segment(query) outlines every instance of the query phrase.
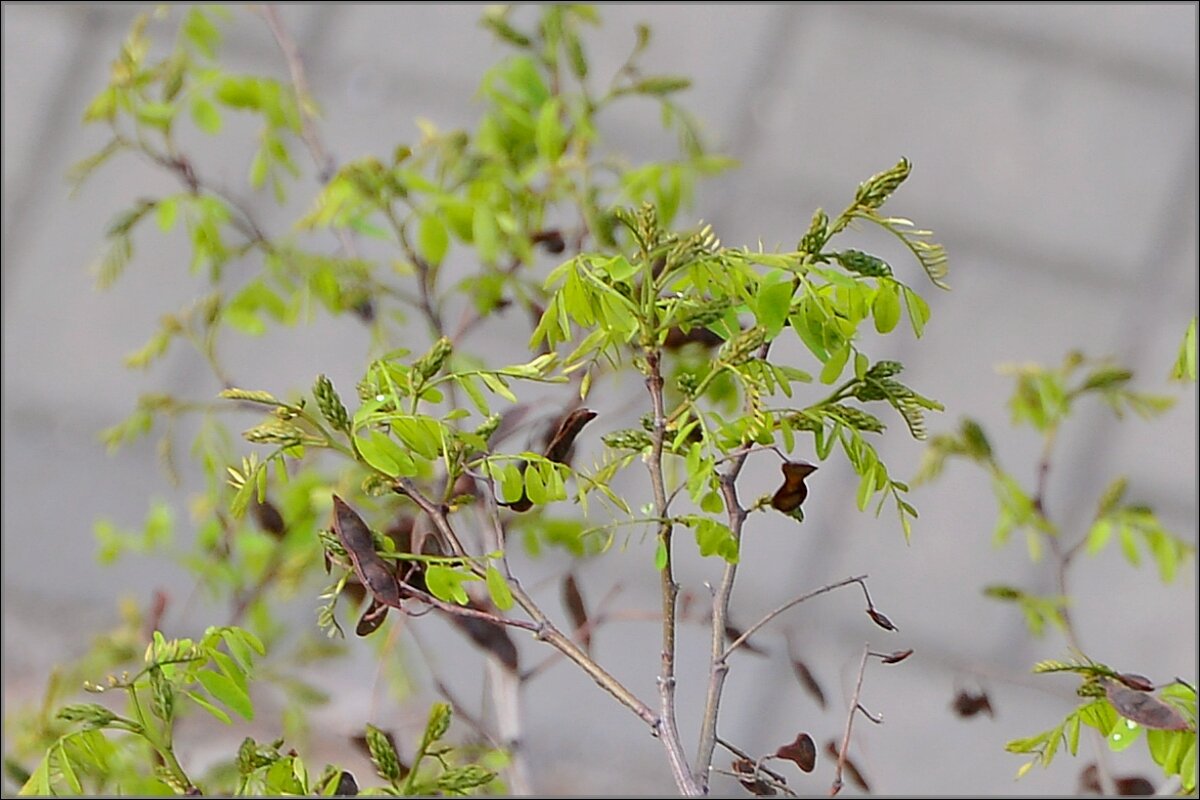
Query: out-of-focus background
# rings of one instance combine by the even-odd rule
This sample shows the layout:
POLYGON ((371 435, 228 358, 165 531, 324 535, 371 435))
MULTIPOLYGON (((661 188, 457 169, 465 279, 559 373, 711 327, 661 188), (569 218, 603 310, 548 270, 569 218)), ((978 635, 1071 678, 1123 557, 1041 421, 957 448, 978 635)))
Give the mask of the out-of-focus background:
MULTIPOLYGON (((922 342, 898 333, 872 353, 903 359, 911 385, 946 404, 930 430, 947 430, 967 413, 986 423, 1002 462, 1031 483, 1040 443, 1029 429, 1012 430, 1003 404, 1012 383, 994 369, 1000 362, 1058 362, 1071 347, 1114 357, 1136 368, 1139 388, 1179 393, 1178 406, 1157 422, 1115 421, 1097 402, 1087 403, 1065 429, 1049 484, 1048 508, 1073 536, 1086 527, 1097 495, 1117 473, 1130 475, 1129 498, 1154 505, 1170 529, 1194 541, 1197 528, 1196 389, 1167 387, 1165 377, 1197 300, 1197 9, 1195 5, 736 5, 603 5, 604 28, 591 37, 597 73, 625 58, 638 20, 655 29, 646 67, 695 78, 686 103, 705 122, 714 148, 740 160, 742 168, 701 186, 692 216, 711 222, 724 242, 793 246, 816 207, 841 208, 860 180, 907 155, 916 169, 887 209, 934 229, 951 256, 950 294, 927 287, 916 268, 897 259, 901 274, 928 296, 934 315, 922 342)), ((151 496, 176 501, 186 537, 186 492, 171 490, 158 469, 152 442, 106 457, 95 433, 125 416, 140 392, 164 387, 187 396, 211 396, 214 386, 196 355, 179 346, 147 375, 123 371, 120 360, 149 336, 157 318, 193 292, 172 240, 141 235, 134 265, 115 289, 101 294, 88 273, 110 215, 136 198, 172 188, 144 165, 121 159, 69 200, 63 173, 103 143, 103 132, 81 127, 80 113, 99 87, 136 10, 122 5, 3 5, 3 693, 5 712, 37 699, 51 665, 82 653, 93 634, 113 625, 120 596, 146 602, 156 587, 187 593, 184 573, 164 562, 129 558, 98 568, 91 527, 98 516, 136 527, 151 496)), ((870 669, 862 701, 886 724, 858 723, 854 754, 878 793, 1071 793, 1092 749, 1013 783, 1020 758, 1003 752, 1004 741, 1053 726, 1074 703, 1069 680, 1028 675, 1034 661, 1068 654, 1059 634, 1030 638, 1016 610, 983 598, 981 585, 1004 582, 1048 593, 1054 586, 1047 565, 1031 565, 1020 540, 999 551, 990 544, 995 505, 981 472, 955 464, 944 479, 913 494, 922 516, 907 547, 891 513, 877 519, 854 511, 855 483, 840 466, 817 472, 803 528, 760 517, 750 525, 734 609, 743 626, 790 595, 854 574, 869 573, 874 600, 901 628, 891 635, 869 625, 857 598, 837 592, 788 615, 798 648, 831 697, 824 712, 796 685, 780 638, 763 639, 772 654, 735 659, 721 723, 721 735, 754 753, 768 752, 803 728, 822 742, 839 731, 862 645, 917 650, 905 666, 870 669), (958 719, 948 706, 958 689, 987 690, 996 716, 958 719)), ((322 135, 338 160, 383 153, 418 136, 414 118, 470 127, 480 71, 506 52, 477 24, 480 6, 314 4, 282 8, 325 114, 322 135)), ((527 688, 525 740, 539 792, 660 793, 673 789, 660 749, 636 720, 575 671, 559 664, 527 688)), ((1081 637, 1096 659, 1161 680, 1196 677, 1197 581, 1191 564, 1177 584, 1162 588, 1151 563, 1133 569, 1114 548, 1073 571, 1081 637)), ((266 388, 304 387, 322 370, 350 386, 359 364, 329 367, 364 343, 351 321, 321 321, 300 335, 301 349, 273 337, 240 350, 235 361, 266 388)), ((311 746, 338 757, 362 720, 394 724, 395 705, 377 705, 370 647, 360 643, 357 657, 326 676, 338 686, 335 701, 318 715, 311 746)), ((653 697, 658 655, 656 625, 627 622, 601 631, 596 652, 640 693, 653 697)), ((580 578, 593 599, 621 580, 625 608, 654 608, 656 588, 646 544, 585 565, 580 578)), ((236 9, 222 58, 228 70, 287 75, 262 20, 236 9)), ((697 626, 681 643, 681 728, 690 735, 700 715, 707 643, 697 626)), ((250 144, 230 150, 234 131, 194 143, 198 168, 230 186, 244 186, 250 144)), ((668 143, 657 116, 614 116, 606 133, 635 160, 661 154, 668 143)), ((232 750, 247 730, 197 727, 179 744, 198 761, 232 750)), ((281 231, 317 185, 309 176, 288 215, 243 191, 267 224, 281 231)), ((465 698, 478 699, 477 670, 458 665, 453 642, 444 666, 465 698)), ((883 448, 895 475, 912 474, 921 448, 900 442, 883 448)), ((685 560, 680 579, 702 597, 713 566, 685 560)), ((1137 748, 1108 761, 1117 772, 1156 772, 1137 748)), ((831 772, 826 761, 812 779, 793 781, 800 791, 823 791, 831 772)), ((278 710, 262 714, 252 730, 266 740, 277 730, 278 710)), ((297 600, 296 624, 311 624, 313 596, 297 600)), ((173 621, 178 636, 210 621, 195 615, 173 621)), ((750 472, 773 483, 777 467, 763 459, 750 472)), ((533 574, 553 576, 561 560, 532 565, 533 574)))

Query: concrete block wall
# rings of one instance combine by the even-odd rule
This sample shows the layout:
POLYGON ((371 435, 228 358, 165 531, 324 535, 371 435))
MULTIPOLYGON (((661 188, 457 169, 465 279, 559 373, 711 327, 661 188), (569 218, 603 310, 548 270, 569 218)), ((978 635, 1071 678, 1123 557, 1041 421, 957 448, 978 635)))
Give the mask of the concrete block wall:
MULTIPOLYGON (((893 336, 878 352, 904 359, 913 386, 946 403, 935 432, 970 414, 987 424, 1003 460, 1031 481, 1039 444, 1031 432, 1009 428, 1000 362, 1056 362, 1073 347, 1135 366, 1141 388, 1160 390, 1188 319, 1197 313, 1197 9, 1195 4, 1085 5, 812 4, 738 5, 603 5, 604 28, 593 37, 595 71, 618 66, 632 43, 632 25, 644 19, 656 32, 647 67, 694 77, 688 100, 719 149, 741 160, 741 169, 701 185, 694 216, 711 222, 726 243, 793 244, 816 207, 839 208, 864 177, 907 155, 916 170, 888 208, 934 230, 950 252, 952 293, 928 292, 934 317, 922 342, 893 336)), ((158 316, 195 292, 169 241, 140 240, 137 261, 114 290, 100 294, 86 271, 114 209, 170 185, 146 166, 125 159, 70 200, 60 175, 104 140, 78 124, 81 110, 100 85, 135 11, 116 5, 3 5, 3 688, 5 709, 36 697, 48 666, 83 651, 91 632, 111 623, 120 594, 149 597, 144 561, 96 568, 90 528, 98 515, 136 526, 149 496, 186 501, 163 482, 150 444, 107 457, 94 433, 125 415, 140 392, 157 386, 200 397, 216 390, 197 359, 179 347, 147 376, 122 372, 120 358, 146 340, 158 316)), ((735 615, 744 626, 790 594, 865 571, 877 601, 903 629, 890 637, 869 626, 855 600, 837 594, 787 617, 801 649, 832 698, 823 712, 795 685, 779 638, 770 640, 773 657, 739 659, 730 679, 721 735, 763 753, 805 728, 823 741, 839 729, 862 643, 914 647, 918 655, 902 668, 871 670, 864 700, 887 724, 858 726, 855 753, 879 793, 1067 793, 1090 754, 1012 783, 1019 759, 1003 752, 1004 741, 1052 726, 1073 702, 1067 682, 1027 676, 1032 662, 1066 654, 1061 638, 1029 639, 1014 611, 980 597, 980 585, 1003 581, 1051 591, 1046 565, 1031 566, 1019 542, 997 551, 990 544, 994 504, 982 477, 961 466, 913 497, 923 514, 908 547, 891 518, 857 514, 848 471, 832 466, 815 476, 809 521, 799 530, 756 518, 748 535, 735 615), (986 688, 998 709, 995 719, 959 720, 947 706, 958 688, 986 688)), ((383 152, 416 135, 416 116, 447 126, 470 126, 477 78, 502 52, 477 25, 480 5, 285 5, 326 117, 324 137, 339 160, 383 152)), ((1115 423, 1105 411, 1087 408, 1064 432, 1048 498, 1051 511, 1076 531, 1086 524, 1095 496, 1116 473, 1130 474, 1130 496, 1156 506, 1169 528, 1195 541, 1197 526, 1196 388, 1192 385, 1161 421, 1115 423)), ((658 745, 585 678, 560 665, 529 687, 526 737, 540 792, 665 793, 672 788, 658 745)), ((1169 588, 1108 554, 1077 567, 1080 633, 1099 659, 1160 678, 1196 676, 1196 638, 1171 639, 1157 620, 1196 629, 1195 570, 1169 588)), ((323 321, 301 334, 302 349, 271 336, 241 348, 234 359, 266 386, 305 386, 318 369, 349 385, 360 366, 336 358, 363 350, 362 332, 323 321)), ((397 726, 420 719, 374 703, 369 652, 326 675, 348 688, 319 717, 315 746, 337 758, 357 724, 376 713, 397 726)), ((596 646, 637 692, 653 697, 658 643, 654 624, 634 623, 601 632, 596 646)), ((635 544, 581 570, 590 597, 623 580, 622 603, 634 609, 656 605, 646 549, 635 544)), ((264 26, 237 10, 223 60, 233 69, 287 75, 264 26)), ((681 726, 692 731, 700 713, 706 642, 697 629, 681 644, 681 726)), ((606 133, 634 159, 655 156, 665 143, 655 115, 615 114, 606 133)), ((229 143, 196 140, 199 168, 227 185, 240 185, 251 153, 229 143)), ((229 751, 244 733, 198 728, 189 735, 200 754, 229 751)), ((714 565, 685 559, 680 580, 701 596, 714 565)), ((896 442, 883 451, 898 475, 919 458, 920 447, 896 442)), ((264 198, 250 198, 268 224, 282 227, 290 218, 264 198)), ((463 698, 478 699, 478 674, 450 672, 463 698)), ((1112 761, 1118 770, 1154 773, 1145 758, 1132 752, 1112 761)), ((751 461, 748 480, 773 483, 777 466, 751 461)), ((564 564, 551 558, 528 566, 535 576, 553 576, 564 564)), ((156 563, 154 585, 179 581, 179 570, 156 563)), ((809 782, 795 781, 798 791, 823 792, 830 767, 809 782)), ((296 619, 306 625, 315 598, 300 598, 296 619)), ((905 278, 919 284, 917 269, 898 259, 905 278)), ((466 647, 451 637, 446 662, 466 647)))

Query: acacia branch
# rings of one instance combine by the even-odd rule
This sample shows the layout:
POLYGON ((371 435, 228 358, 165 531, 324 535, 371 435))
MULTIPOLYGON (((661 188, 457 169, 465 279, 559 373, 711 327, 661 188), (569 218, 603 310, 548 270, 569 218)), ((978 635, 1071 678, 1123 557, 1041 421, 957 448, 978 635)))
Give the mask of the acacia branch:
POLYGON ((738 747, 717 736, 715 742, 737 757, 756 763, 756 769, 772 778, 781 784, 785 786, 787 782, 784 776, 768 767, 762 764, 756 759, 738 747))
POLYGON ((275 4, 262 5, 262 15, 276 42, 287 64, 301 119, 301 137, 308 148, 319 171, 319 178, 323 184, 332 178, 335 168, 334 160, 325 148, 318 132, 311 111, 311 94, 303 62, 297 45, 284 26, 275 4))
POLYGON ((820 595, 854 583, 862 585, 869 575, 864 575, 852 577, 824 586, 793 599, 771 611, 747 629, 729 644, 720 655, 718 660, 723 662, 752 635, 782 613, 799 604, 820 595))
MULTIPOLYGON (((287 64, 301 122, 301 136, 318 170, 318 180, 324 185, 331 181, 336 172, 336 161, 326 148, 317 128, 312 103, 311 94, 305 68, 296 43, 286 29, 275 5, 267 4, 261 7, 261 13, 287 64)), ((347 258, 354 260, 360 260, 360 254, 355 240, 350 231, 343 227, 335 226, 333 230, 347 258)))
POLYGON ((861 690, 867 662, 871 653, 870 646, 868 643, 864 648, 854 691, 850 701, 850 710, 848 714, 835 770, 835 776, 828 793, 832 796, 839 793, 843 785, 842 777, 846 762, 854 718, 861 708, 860 703, 861 690))
POLYGON ((662 463, 667 420, 664 407, 663 382, 660 366, 660 352, 649 348, 646 353, 647 374, 646 383, 652 402, 653 424, 652 443, 647 462, 659 521, 658 530, 659 545, 665 554, 664 564, 660 572, 663 615, 662 630, 661 672, 658 680, 661 716, 659 730, 677 786, 682 793, 688 796, 702 794, 703 790, 688 766, 679 737, 675 712, 675 670, 678 586, 673 577, 673 564, 671 544, 674 523, 669 517, 662 463))
MULTIPOLYGON (((722 653, 726 634, 729 604, 737 571, 737 562, 727 562, 723 571, 720 587, 714 595, 711 634, 710 673, 704 713, 701 722, 694 776, 702 791, 707 792, 713 753, 716 742, 716 727, 724 684, 728 671, 728 665, 722 653)), ((748 512, 741 505, 737 494, 736 481, 750 453, 756 449, 753 443, 745 443, 732 453, 730 467, 718 477, 732 535, 740 551, 743 527, 748 512)), ((770 350, 770 342, 764 342, 758 349, 756 357, 765 360, 770 350)))
MULTIPOLYGON (((509 587, 517 604, 521 606, 535 624, 532 629, 537 639, 548 643, 581 668, 600 686, 611 694, 623 705, 627 707, 656 731, 661 727, 660 719, 650 708, 573 641, 559 630, 537 604, 524 590, 517 579, 511 578, 509 587)), ((395 484, 398 491, 411 498, 433 522, 444 545, 456 555, 464 558, 478 571, 483 572, 478 566, 473 564, 451 526, 442 507, 429 499, 408 478, 400 478, 395 484)))
MULTIPOLYGON (((719 589, 714 594, 712 600, 713 608, 711 634, 710 674, 706 696, 706 704, 701 723, 694 777, 703 790, 707 791, 714 748, 717 740, 716 729, 724 683, 729 668, 725 658, 721 655, 726 635, 728 608, 737 571, 737 561, 725 564, 719 589)), ((743 446, 728 470, 720 475, 720 485, 726 508, 731 532, 740 549, 742 530, 747 513, 740 504, 735 483, 748 455, 748 447, 743 446)))

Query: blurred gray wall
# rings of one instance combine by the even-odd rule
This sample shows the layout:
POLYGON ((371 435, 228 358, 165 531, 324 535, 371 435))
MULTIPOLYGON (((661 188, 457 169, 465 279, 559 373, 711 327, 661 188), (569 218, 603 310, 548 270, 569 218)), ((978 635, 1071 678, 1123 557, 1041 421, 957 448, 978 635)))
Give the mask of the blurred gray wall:
MULTIPOLYGON (((640 19, 656 31, 646 66, 695 78, 688 100, 718 148, 740 159, 743 168, 701 186, 693 216, 711 222, 725 243, 792 246, 816 207, 841 208, 861 179, 907 155, 916 170, 887 208, 934 230, 951 255, 950 294, 927 288, 934 315, 923 341, 896 334, 871 352, 904 359, 912 386, 944 402, 948 412, 930 422, 935 433, 968 413, 988 425, 1002 461, 1030 483, 1040 445, 1032 431, 1009 428, 1001 361, 1057 362, 1073 347, 1133 364, 1143 389, 1160 390, 1188 319, 1197 312, 1197 5, 605 5, 605 28, 594 37, 596 72, 621 63, 640 19)), ((103 132, 80 127, 81 110, 98 88, 135 11, 115 5, 3 5, 3 687, 5 711, 38 695, 48 666, 84 651, 92 633, 112 624, 119 595, 145 602, 154 586, 187 587, 177 568, 132 558, 104 570, 95 565, 91 528, 98 515, 136 527, 151 496, 174 500, 186 536, 186 493, 171 490, 157 469, 152 443, 107 458, 94 435, 126 414, 140 392, 165 387, 190 396, 210 396, 215 388, 196 356, 179 346, 147 375, 123 372, 120 359, 147 339, 158 317, 195 291, 171 241, 139 235, 136 262, 114 290, 100 294, 87 272, 111 213, 138 197, 173 188, 145 166, 122 159, 69 200, 62 176, 70 164, 103 144, 103 132)), ((748 530, 734 619, 744 626, 788 596, 852 574, 870 573, 873 597, 902 629, 890 635, 871 627, 853 593, 836 593, 791 613, 786 620, 833 701, 824 713, 795 685, 779 637, 764 639, 773 657, 735 659, 720 732, 752 752, 768 752, 803 728, 823 742, 840 728, 861 647, 917 649, 903 667, 870 669, 862 701, 887 724, 857 726, 855 755, 879 793, 1069 793, 1092 750, 1013 783, 1020 758, 1002 752, 1004 741, 1053 726, 1073 704, 1070 681, 1028 676, 1035 660, 1067 655, 1061 636, 1030 639, 1015 610, 982 598, 979 587, 997 581, 1052 591, 1048 565, 1030 565, 1020 540, 999 551, 990 546, 994 504, 983 476, 961 464, 913 498, 923 514, 907 547, 891 514, 859 515, 848 470, 831 465, 813 477, 809 519, 801 529, 755 517, 748 530), (989 690, 997 717, 958 720, 947 706, 960 688, 989 690)), ((447 127, 473 124, 477 78, 502 52, 477 25, 478 6, 307 5, 284 8, 326 115, 323 136, 339 160, 380 153, 416 136, 417 115, 447 127)), ((1065 430, 1050 482, 1048 508, 1073 536, 1085 528, 1097 493, 1118 473, 1131 475, 1129 497, 1156 507, 1169 528, 1194 541, 1197 528, 1196 389, 1187 386, 1177 407, 1159 421, 1114 423, 1109 413, 1088 402, 1065 430)), ((640 724, 567 666, 557 666, 527 690, 527 744, 541 792, 668 792, 672 786, 659 747, 640 724)), ((1113 552, 1079 562, 1072 573, 1082 638, 1095 658, 1163 680, 1197 675, 1195 569, 1164 589, 1149 564, 1134 570, 1113 552)), ((270 388, 304 387, 322 370, 351 386, 364 338, 351 324, 323 321, 299 336, 300 350, 279 336, 239 347, 234 364, 270 388)), ((362 719, 410 724, 424 713, 375 704, 369 647, 340 671, 338 700, 319 715, 314 745, 337 755, 362 719)), ((597 651, 637 692, 652 698, 658 651, 654 624, 627 622, 600 632, 597 651)), ((590 599, 620 580, 624 608, 655 607, 648 546, 633 543, 581 572, 590 599)), ((239 11, 228 33, 225 62, 232 69, 286 75, 263 24, 239 11)), ((695 627, 681 644, 681 724, 689 739, 701 712, 707 638, 695 627)), ((654 114, 611 119, 608 135, 634 159, 662 154, 667 141, 654 114)), ((249 150, 201 139, 194 144, 200 169, 230 186, 243 185, 249 150)), ((245 730, 193 730, 191 758, 232 751, 245 730)), ((883 448, 895 475, 912 474, 921 447, 898 441, 883 448)), ((715 566, 685 559, 679 577, 702 598, 715 566)), ((1118 772, 1154 772, 1144 755, 1133 751, 1108 761, 1118 772)), ((290 217, 261 197, 251 199, 268 225, 281 231, 290 217)), ((831 773, 827 761, 812 778, 793 781, 801 792, 824 792, 831 773)), ((465 697, 477 701, 477 673, 448 667, 465 697)), ((774 483, 777 466, 751 461, 750 480, 774 483)), ((552 557, 529 567, 533 575, 555 575, 563 562, 552 557)), ((316 597, 298 597, 296 620, 308 623, 316 597)), ((916 267, 897 257, 902 277, 922 287, 916 267)), ((311 178, 297 190, 293 213, 316 187, 311 178)), ((256 734, 270 739, 275 716, 263 714, 256 734)), ((174 621, 181 636, 211 620, 174 621)), ((219 142, 253 133, 233 125, 219 142)))

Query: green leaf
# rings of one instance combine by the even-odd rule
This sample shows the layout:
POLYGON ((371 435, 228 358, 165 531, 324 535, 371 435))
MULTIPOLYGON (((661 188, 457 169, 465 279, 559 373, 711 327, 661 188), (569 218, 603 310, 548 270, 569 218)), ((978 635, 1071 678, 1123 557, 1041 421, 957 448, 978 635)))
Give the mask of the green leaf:
POLYGON ((784 274, 775 282, 759 287, 755 302, 755 314, 758 324, 765 328, 768 340, 779 335, 789 314, 794 287, 792 279, 784 274))
POLYGON ((930 317, 930 310, 926 302, 915 292, 907 287, 902 287, 905 301, 913 331, 918 338, 922 336, 924 328, 930 317))
POLYGON ((1103 736, 1108 737, 1121 719, 1113 707, 1106 700, 1100 699, 1080 708, 1076 711, 1083 722, 1099 731, 1103 736))
POLYGON ((1117 723, 1109 734, 1107 740, 1109 748, 1115 752, 1119 752, 1125 750, 1140 738, 1143 729, 1138 724, 1130 720, 1122 718, 1117 723))
POLYGON ((605 272, 616 282, 625 282, 640 270, 637 265, 630 262, 622 255, 618 255, 596 265, 605 272))
POLYGON ((490 417, 492 412, 483 394, 475 382, 475 377, 468 374, 459 374, 454 376, 457 382, 471 401, 479 413, 485 417, 490 417))
POLYGON ((21 788, 19 794, 23 796, 48 796, 53 794, 50 775, 50 754, 48 753, 42 759, 21 788))
POLYGON ((890 333, 899 322, 901 311, 899 299, 894 282, 887 280, 880 280, 872 305, 872 313, 877 331, 882 334, 890 333))
POLYGON ((101 90, 86 108, 83 117, 85 123, 101 121, 112 121, 116 116, 118 104, 118 96, 116 87, 111 86, 101 90))
POLYGON ((1111 482, 1101 495, 1095 517, 1097 520, 1109 514, 1117 508, 1127 489, 1128 481, 1127 476, 1120 476, 1111 482))
POLYGON ((509 503, 514 503, 524 497, 525 485, 522 471, 514 463, 507 463, 500 469, 499 474, 493 476, 499 484, 499 491, 502 502, 509 503))
POLYGON ((721 494, 715 491, 710 491, 703 496, 700 502, 700 508, 707 513, 714 514, 719 514, 725 511, 724 501, 721 494))
POLYGON ((486 574, 486 582, 492 601, 500 611, 507 611, 513 607, 514 601, 511 591, 501 573, 493 566, 489 565, 486 574))
POLYGON ((831 384, 839 378, 848 360, 850 353, 850 346, 848 342, 843 344, 831 353, 820 374, 820 381, 825 384, 831 384))
POLYGON ((195 95, 192 100, 190 109, 192 118, 198 129, 209 135, 220 133, 222 125, 222 119, 219 111, 211 101, 201 95, 195 95))
POLYGON ((1121 524, 1118 529, 1120 545, 1125 558, 1134 566, 1140 566, 1141 558, 1134 537, 1133 529, 1129 525, 1121 524))
POLYGON ((1078 714, 1071 714, 1068 718, 1066 727, 1067 731, 1067 743, 1069 752, 1074 756, 1078 754, 1078 746, 1081 727, 1081 722, 1078 714))
POLYGON ((61 739, 57 744, 55 748, 58 754, 57 763, 59 770, 71 793, 78 795, 83 795, 83 786, 76 774, 69 755, 67 754, 64 743, 61 739))
POLYGON ((685 77, 673 76, 653 76, 638 80, 628 91, 636 93, 663 96, 690 88, 691 80, 685 77))
POLYGON ((173 104, 162 102, 147 102, 136 107, 135 116, 140 122, 146 125, 164 130, 170 127, 177 110, 173 104))
POLYGON ((226 675, 208 670, 201 670, 196 677, 203 687, 217 700, 248 721, 254 719, 254 709, 248 694, 237 682, 226 675))
POLYGON ((860 478, 856 499, 859 511, 864 511, 869 503, 872 496, 875 490, 875 477, 873 468, 870 470, 864 470, 860 478))
POLYGON ((234 109, 256 110, 261 107, 263 94, 262 85, 259 79, 249 76, 234 76, 230 75, 223 78, 218 84, 213 96, 221 103, 234 109))
POLYGON ((164 232, 169 232, 173 227, 177 218, 178 204, 178 197, 164 197, 156 203, 156 222, 159 228, 164 232))
POLYGON ((662 538, 658 536, 654 559, 655 569, 660 572, 665 569, 668 563, 669 554, 665 542, 662 538))
MULTIPOLYGON (((1175 735, 1187 738, 1187 746, 1180 763, 1179 774, 1181 778, 1182 788, 1185 793, 1195 793, 1197 784, 1198 738, 1196 733, 1180 732, 1175 735)), ((1194 364, 1195 348, 1192 352, 1193 360, 1193 377, 1195 368, 1194 364)))
MULTIPOLYGON (((949 288, 944 279, 948 273, 948 258, 944 247, 929 240, 932 231, 915 229, 911 221, 903 218, 885 218, 880 216, 873 210, 861 208, 855 210, 854 215, 868 220, 884 228, 900 239, 918 261, 933 284, 943 289, 949 288)), ((882 173, 860 187, 860 201, 863 196, 863 189, 878 178, 884 178, 882 184, 877 184, 876 188, 882 188, 889 192, 899 185, 890 178, 887 173, 882 173)), ((902 161, 898 168, 905 166, 907 162, 902 161)), ((894 176, 901 173, 889 171, 894 176)), ((877 195, 881 204, 883 196, 877 195)))
POLYGON ((505 381, 500 377, 488 372, 481 372, 479 377, 491 392, 500 396, 514 404, 518 402, 516 396, 508 387, 505 381))
POLYGON ((500 251, 500 233, 495 214, 491 209, 481 204, 475 207, 472 225, 473 242, 481 260, 486 264, 491 265, 495 264, 499 257, 500 251))
POLYGON ((211 59, 216 57, 216 50, 220 43, 221 37, 220 31, 200 8, 192 8, 185 17, 181 29, 184 35, 191 44, 204 55, 211 59))
POLYGON ((418 470, 414 460, 393 439, 378 431, 371 431, 367 438, 357 437, 355 441, 359 452, 369 465, 390 477, 411 477, 417 475, 418 470))
POLYGON ((1090 555, 1094 555, 1098 553, 1105 547, 1111 536, 1114 527, 1112 521, 1107 518, 1101 518, 1094 523, 1089 531, 1087 539, 1087 551, 1090 555))
POLYGON ((249 671, 253 665, 253 651, 257 651, 260 655, 265 653, 261 641, 250 632, 236 628, 222 628, 221 637, 242 671, 249 671))
POLYGON ((868 357, 863 353, 859 352, 855 354, 854 372, 856 379, 862 381, 866 376, 870 365, 868 357))
POLYGON ((547 161, 552 163, 557 161, 562 154, 567 135, 562 126, 560 117, 561 111, 561 101, 557 98, 552 98, 540 108, 535 129, 535 144, 538 154, 547 161))
POLYGON ((417 243, 418 249, 422 256, 430 265, 437 267, 442 263, 448 251, 450 242, 448 231, 443 223, 436 215, 426 214, 421 217, 418 232, 417 243))
POLYGON ((525 468, 524 481, 525 492, 529 500, 535 504, 541 505, 546 503, 548 498, 545 484, 539 464, 531 464, 525 468))
POLYGON ((1189 324, 1184 336, 1177 359, 1170 373, 1170 378, 1176 380, 1189 380, 1193 382, 1197 382, 1197 318, 1193 317, 1189 324))
POLYGON ((730 563, 738 563, 738 543, 732 532, 726 525, 707 518, 700 518, 694 522, 695 537, 701 556, 707 557, 717 555, 721 557, 730 563))
POLYGON ((445 602, 452 602, 464 606, 469 605, 470 599, 463 585, 466 582, 478 580, 477 576, 456 569, 436 564, 432 564, 427 567, 425 575, 426 584, 431 594, 445 602))

